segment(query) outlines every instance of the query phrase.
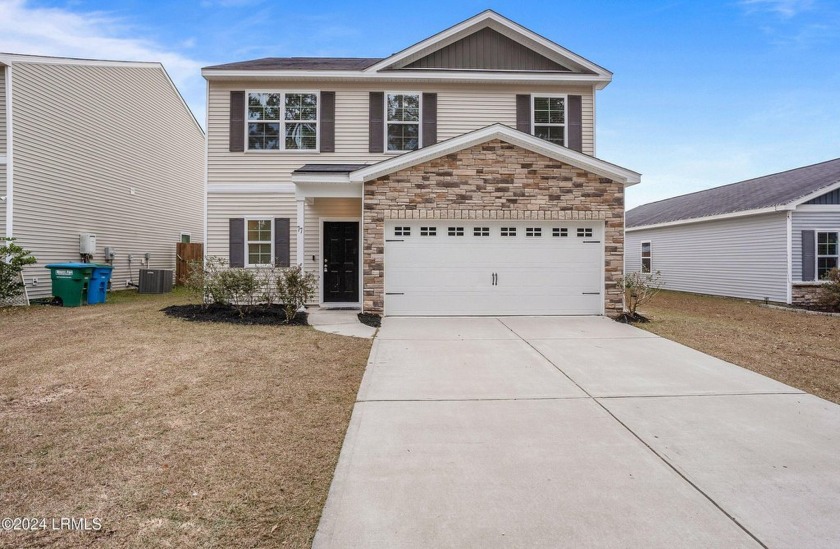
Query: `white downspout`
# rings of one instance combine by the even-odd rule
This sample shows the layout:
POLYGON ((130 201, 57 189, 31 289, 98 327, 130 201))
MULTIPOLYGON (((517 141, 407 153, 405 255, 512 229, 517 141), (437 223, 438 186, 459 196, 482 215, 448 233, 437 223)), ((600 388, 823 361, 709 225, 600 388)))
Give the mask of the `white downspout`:
POLYGON ((14 170, 13 153, 13 122, 12 105, 13 101, 12 72, 12 66, 10 63, 6 68, 5 88, 6 104, 6 155, 6 199, 5 203, 6 211, 6 217, 5 236, 10 237, 14 236, 13 229, 13 196, 14 192, 13 177, 14 170))
POLYGON ((792 274, 793 267, 792 250, 793 233, 792 226, 792 211, 786 211, 787 252, 787 275, 786 304, 792 304, 792 285, 793 281, 792 274))

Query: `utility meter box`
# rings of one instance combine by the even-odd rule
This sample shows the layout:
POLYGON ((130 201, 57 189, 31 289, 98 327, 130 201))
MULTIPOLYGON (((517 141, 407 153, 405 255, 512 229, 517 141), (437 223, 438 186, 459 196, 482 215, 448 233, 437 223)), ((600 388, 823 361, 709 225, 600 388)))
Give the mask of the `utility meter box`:
POLYGON ((80 233, 79 238, 79 253, 86 255, 94 255, 96 248, 96 235, 92 233, 80 233))

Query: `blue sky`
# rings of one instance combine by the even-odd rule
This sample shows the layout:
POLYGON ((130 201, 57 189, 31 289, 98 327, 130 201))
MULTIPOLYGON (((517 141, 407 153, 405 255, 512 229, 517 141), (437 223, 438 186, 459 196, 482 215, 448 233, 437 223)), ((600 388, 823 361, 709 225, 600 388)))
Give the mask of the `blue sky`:
POLYGON ((597 95, 597 156, 643 173, 643 183, 628 190, 628 207, 671 196, 840 157, 840 2, 823 0, 633 1, 584 2, 560 0, 549 2, 466 1, 456 2, 430 0, 393 10, 378 2, 296 2, 260 0, 207 0, 192 2, 157 2, 153 0, 66 1, 0 0, 0 52, 162 61, 198 117, 204 121, 204 82, 198 71, 205 65, 269 56, 387 56, 489 7, 614 72, 614 82, 597 95))

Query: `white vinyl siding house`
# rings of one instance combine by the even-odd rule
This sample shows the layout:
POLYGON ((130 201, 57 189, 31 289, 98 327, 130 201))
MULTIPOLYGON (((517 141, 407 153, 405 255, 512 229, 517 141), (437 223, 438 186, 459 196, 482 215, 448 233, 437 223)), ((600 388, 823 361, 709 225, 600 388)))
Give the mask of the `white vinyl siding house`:
POLYGON ((30 297, 50 296, 50 274, 43 266, 54 262, 79 261, 79 233, 87 232, 96 234, 97 250, 92 262, 105 262, 104 247, 115 249, 113 289, 124 289, 128 280, 137 282, 138 268, 175 269, 175 245, 184 233, 191 234, 191 242, 203 242, 204 166, 204 133, 160 64, 154 63, 111 62, 0 55, 0 62, 11 66, 12 94, 9 100, 13 127, 9 140, 14 151, 12 179, 13 207, 9 213, 12 234, 39 262, 23 271, 30 297), (147 264, 143 261, 145 253, 151 255, 147 264), (130 269, 127 256, 134 256, 130 269))
POLYGON ((821 239, 828 241, 840 234, 840 159, 821 163, 673 198, 637 207, 626 213, 625 269, 629 272, 641 271, 641 242, 650 242, 652 271, 660 272, 665 288, 673 290, 806 305, 814 304, 824 271, 835 264, 836 250, 831 244, 820 246, 821 239))
POLYGON ((713 221, 627 232, 625 241, 626 271, 641 272, 642 241, 651 243, 651 271, 661 273, 665 289, 698 293, 783 302, 787 302, 787 222, 785 212, 745 218, 713 221))

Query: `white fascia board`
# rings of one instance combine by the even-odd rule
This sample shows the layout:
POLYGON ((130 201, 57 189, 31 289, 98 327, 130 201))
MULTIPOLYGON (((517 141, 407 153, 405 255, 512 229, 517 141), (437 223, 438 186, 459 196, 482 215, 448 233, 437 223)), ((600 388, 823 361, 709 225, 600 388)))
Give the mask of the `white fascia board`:
POLYGON ((832 205, 828 204, 818 205, 820 204, 801 204, 795 208, 795 212, 815 212, 840 213, 840 205, 836 204, 832 205))
POLYGON ((355 82, 432 81, 449 81, 461 83, 478 82, 493 82, 533 84, 562 84, 586 86, 594 85, 601 90, 611 81, 611 77, 573 73, 550 73, 507 71, 474 71, 442 70, 430 71, 410 70, 375 73, 367 73, 359 71, 332 71, 284 70, 237 70, 203 69, 202 76, 209 80, 286 80, 317 80, 355 82))
POLYGON ((260 184, 253 184, 244 183, 240 184, 207 184, 207 193, 230 194, 246 194, 269 193, 291 193, 295 192, 295 188, 294 184, 288 183, 260 184))
POLYGON ((647 225, 632 227, 625 227, 625 232, 630 232, 682 225, 699 223, 743 217, 773 213, 783 212, 793 209, 786 206, 774 206, 772 207, 762 208, 709 216, 647 225))
POLYGON ((840 188, 840 180, 830 185, 824 187, 815 191, 788 204, 788 206, 796 207, 797 206, 804 205, 804 203, 840 188))
POLYGON ((72 58, 30 55, 9 53, 0 53, 0 64, 11 65, 15 63, 49 64, 70 65, 98 66, 119 67, 132 67, 155 68, 162 65, 157 62, 103 60, 72 58))
POLYGON ((332 173, 328 174, 324 173, 312 173, 296 174, 292 173, 292 182, 295 184, 316 184, 320 183, 327 184, 349 184, 350 180, 347 173, 338 174, 332 173))
POLYGON ((360 182, 368 181, 425 162, 495 139, 499 139, 537 153, 622 183, 626 186, 634 185, 640 182, 640 174, 596 158, 551 143, 501 124, 493 125, 408 153, 378 163, 351 173, 349 181, 360 182))
POLYGON ((363 183, 344 183, 340 184, 330 183, 299 183, 295 185, 295 195, 296 199, 321 198, 361 198, 363 193, 363 183))
POLYGON ((506 30, 505 35, 520 42, 527 46, 529 41, 545 49, 544 53, 552 53, 561 58, 597 74, 611 78, 613 73, 518 24, 491 10, 486 10, 477 15, 436 34, 385 59, 364 70, 369 73, 375 73, 394 65, 413 56, 420 55, 441 48, 474 31, 488 26, 497 30, 506 30))

